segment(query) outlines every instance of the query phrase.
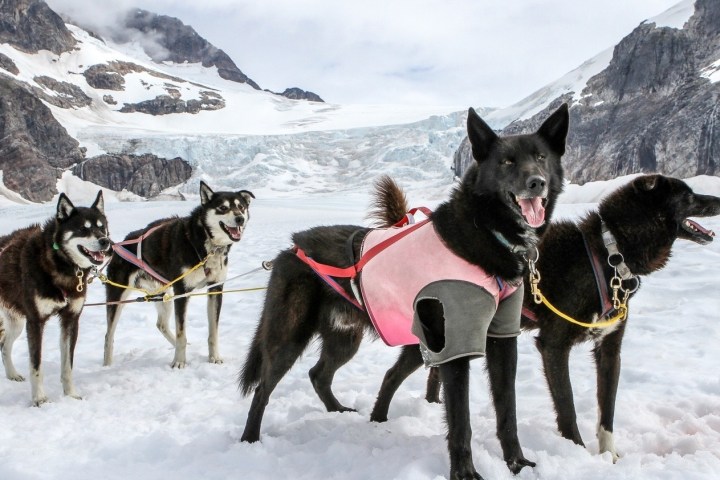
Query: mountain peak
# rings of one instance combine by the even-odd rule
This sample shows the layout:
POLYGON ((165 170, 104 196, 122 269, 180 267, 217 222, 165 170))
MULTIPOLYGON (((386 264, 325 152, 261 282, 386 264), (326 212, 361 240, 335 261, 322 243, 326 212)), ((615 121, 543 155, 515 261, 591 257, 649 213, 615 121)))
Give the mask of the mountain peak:
POLYGON ((58 55, 71 50, 75 46, 76 42, 74 38, 59 15, 54 12, 44 1, 36 0, 2 0, 0 4, 0 43, 7 43, 24 52, 35 53, 41 50, 48 50, 58 55))

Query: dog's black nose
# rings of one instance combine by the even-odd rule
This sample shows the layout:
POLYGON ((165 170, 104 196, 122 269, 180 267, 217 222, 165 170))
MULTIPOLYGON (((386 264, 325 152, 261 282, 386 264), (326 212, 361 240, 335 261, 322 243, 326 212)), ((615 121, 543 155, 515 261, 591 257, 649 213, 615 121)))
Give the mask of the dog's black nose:
POLYGON ((242 216, 238 216, 235 218, 236 224, 239 227, 243 226, 245 222, 245 218, 242 216))
POLYGON ((98 240, 99 244, 102 249, 106 249, 110 247, 111 246, 113 242, 108 238, 107 237, 103 237, 98 240))
POLYGON ((526 187, 532 194, 537 195, 541 194, 545 190, 546 182, 545 178, 539 175, 534 175, 529 177, 526 181, 526 187))

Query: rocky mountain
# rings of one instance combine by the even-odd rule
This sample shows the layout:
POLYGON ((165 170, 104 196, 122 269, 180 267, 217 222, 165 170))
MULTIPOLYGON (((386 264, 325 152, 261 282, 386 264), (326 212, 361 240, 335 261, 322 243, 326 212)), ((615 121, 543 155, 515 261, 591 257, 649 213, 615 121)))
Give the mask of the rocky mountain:
MULTIPOLYGON (((179 19, 164 15, 160 15, 141 9, 129 11, 124 21, 125 29, 113 30, 113 41, 123 43, 133 38, 133 32, 139 32, 146 36, 152 37, 160 48, 146 49, 146 53, 156 62, 168 61, 178 63, 200 63, 204 67, 216 67, 221 78, 240 83, 246 83, 256 89, 260 89, 258 84, 242 72, 224 51, 215 47, 202 37, 190 26, 185 24, 179 19)), ((277 94, 291 99, 324 102, 317 94, 294 87, 277 94)))
MULTIPOLYGON (((161 158, 150 152, 97 151, 95 156, 87 157, 87 149, 79 144, 76 131, 68 132, 68 117, 82 117, 92 123, 108 124, 108 116, 116 118, 109 123, 138 124, 137 116, 174 116, 222 110, 226 108, 226 93, 220 89, 167 73, 164 62, 174 62, 186 66, 198 65, 207 79, 215 76, 228 81, 249 85, 264 97, 257 84, 245 75, 223 51, 213 46, 180 20, 140 10, 132 11, 123 21, 123 28, 114 29, 114 41, 123 41, 121 31, 135 39, 140 35, 150 35, 161 48, 155 49, 158 65, 136 60, 112 49, 97 33, 89 33, 67 23, 42 0, 1 0, 0 8, 0 167, 5 185, 30 201, 47 201, 57 193, 57 180, 66 171, 71 171, 81 178, 114 190, 126 190, 144 197, 153 197, 166 189, 183 183, 192 176, 192 166, 180 156, 161 158), (117 116, 127 116, 129 121, 118 120, 117 116)), ((281 94, 286 98, 323 102, 316 94, 293 88, 281 94)), ((282 110, 292 109, 284 104, 282 110)))
MULTIPOLYGON (((549 101, 546 107, 530 118, 514 122, 501 130, 505 135, 533 130, 563 101, 571 102, 568 147, 564 160, 566 176, 575 183, 608 179, 631 173, 656 172, 683 177, 720 174, 720 121, 720 3, 716 0, 695 0, 693 14, 683 28, 660 27, 652 22, 642 23, 615 47, 609 65, 587 82, 581 92, 569 91, 549 101)), ((455 155, 455 172, 463 172, 471 158, 465 140, 455 155)))

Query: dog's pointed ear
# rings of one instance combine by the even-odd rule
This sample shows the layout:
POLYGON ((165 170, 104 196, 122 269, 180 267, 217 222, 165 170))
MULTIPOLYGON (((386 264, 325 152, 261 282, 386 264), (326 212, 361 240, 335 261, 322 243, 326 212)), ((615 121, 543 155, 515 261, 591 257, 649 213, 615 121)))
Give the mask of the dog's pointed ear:
POLYGON ((655 190, 661 186, 665 180, 665 179, 662 175, 658 175, 644 175, 634 179, 632 183, 634 188, 639 191, 644 191, 648 192, 654 190, 655 190))
POLYGON ((102 214, 104 215, 105 214, 104 209, 104 199, 103 194, 101 189, 98 193, 96 198, 94 202, 91 207, 97 210, 102 214))
POLYGON ((204 205, 210 201, 214 193, 212 189, 203 181, 200 181, 200 191, 201 205, 204 205))
POLYGON ((57 210, 56 217, 58 221, 63 221, 70 217, 74 210, 74 205, 70 200, 64 193, 60 193, 57 205, 57 210))
POLYGON ((251 204, 251 199, 255 199, 255 197, 253 193, 247 190, 241 190, 237 193, 240 195, 245 199, 249 206, 250 202, 251 204))
POLYGON ((467 126, 468 136, 472 149, 472 153, 475 160, 479 162, 483 160, 487 157, 492 146, 498 138, 497 134, 479 116, 471 106, 468 112, 467 126))
POLYGON ((563 103, 551 116, 546 119, 540 127, 537 132, 549 145, 554 152, 562 156, 565 153, 566 141, 569 125, 569 111, 567 103, 563 103))

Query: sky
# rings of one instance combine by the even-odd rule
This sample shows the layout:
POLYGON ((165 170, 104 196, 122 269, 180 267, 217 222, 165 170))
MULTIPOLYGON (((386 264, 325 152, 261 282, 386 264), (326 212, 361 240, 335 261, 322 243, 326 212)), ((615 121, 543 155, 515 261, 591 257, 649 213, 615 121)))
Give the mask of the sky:
POLYGON ((359 2, 328 0, 275 0, 260 2, 253 0, 156 0, 150 4, 132 0, 116 0, 111 3, 91 0, 47 0, 55 10, 95 24, 111 24, 116 10, 136 6, 181 19, 214 45, 228 53, 242 71, 264 88, 279 92, 288 87, 298 87, 318 93, 326 102, 344 104, 400 104, 504 107, 514 103, 561 76, 617 42, 644 20, 661 13, 680 0, 366 0, 359 2))

